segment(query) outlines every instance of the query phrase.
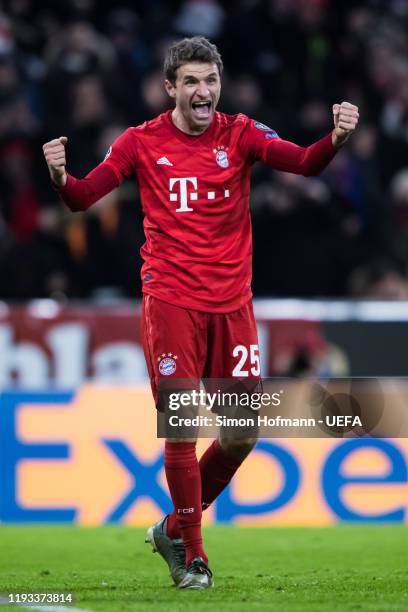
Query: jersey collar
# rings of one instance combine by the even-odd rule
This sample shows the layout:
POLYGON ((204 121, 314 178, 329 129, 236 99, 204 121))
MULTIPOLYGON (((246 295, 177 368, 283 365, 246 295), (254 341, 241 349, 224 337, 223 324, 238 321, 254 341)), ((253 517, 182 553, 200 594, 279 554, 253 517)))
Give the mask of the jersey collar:
POLYGON ((204 144, 212 138, 218 118, 218 114, 219 113, 215 112, 211 123, 208 127, 202 134, 198 135, 191 135, 184 132, 177 127, 176 127, 171 118, 172 110, 168 110, 164 115, 164 119, 172 133, 181 141, 186 144, 193 145, 197 143, 204 144))

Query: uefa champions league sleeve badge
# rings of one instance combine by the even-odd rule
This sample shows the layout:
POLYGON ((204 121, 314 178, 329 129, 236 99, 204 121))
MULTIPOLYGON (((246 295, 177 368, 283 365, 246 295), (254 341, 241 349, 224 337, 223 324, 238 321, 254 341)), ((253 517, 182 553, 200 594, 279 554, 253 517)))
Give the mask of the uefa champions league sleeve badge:
POLYGON ((263 132, 265 132, 264 137, 267 139, 275 138, 279 138, 279 136, 276 131, 271 128, 268 126, 260 122, 256 121, 253 122, 254 127, 263 132))

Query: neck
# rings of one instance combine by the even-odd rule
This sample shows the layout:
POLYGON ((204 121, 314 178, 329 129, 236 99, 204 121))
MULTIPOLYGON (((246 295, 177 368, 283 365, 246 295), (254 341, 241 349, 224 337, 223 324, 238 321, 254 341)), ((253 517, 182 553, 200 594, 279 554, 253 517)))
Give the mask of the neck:
POLYGON ((208 126, 202 127, 193 127, 189 126, 180 112, 175 108, 172 112, 171 116, 173 124, 179 129, 183 132, 187 134, 196 136, 200 135, 205 132, 208 126))

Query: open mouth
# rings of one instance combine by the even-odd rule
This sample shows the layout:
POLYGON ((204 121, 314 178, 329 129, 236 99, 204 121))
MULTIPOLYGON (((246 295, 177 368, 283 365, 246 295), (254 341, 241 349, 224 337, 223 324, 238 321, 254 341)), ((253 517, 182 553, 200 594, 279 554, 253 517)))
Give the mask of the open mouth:
POLYGON ((194 114, 198 117, 203 118, 207 118, 210 116, 211 106, 211 102, 209 101, 197 101, 192 103, 192 107, 194 114))

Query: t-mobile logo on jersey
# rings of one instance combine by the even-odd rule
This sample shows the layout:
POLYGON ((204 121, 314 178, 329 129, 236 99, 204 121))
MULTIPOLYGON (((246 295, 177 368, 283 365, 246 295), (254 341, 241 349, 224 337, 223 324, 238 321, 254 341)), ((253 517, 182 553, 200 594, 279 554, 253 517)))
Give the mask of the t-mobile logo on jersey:
MULTIPOLYGON (((184 178, 170 178, 169 185, 170 192, 169 197, 171 202, 179 202, 179 206, 176 210, 176 212, 190 212, 194 210, 188 206, 189 202, 198 200, 197 183, 197 177, 186 177, 184 178), (173 191, 173 187, 179 182, 179 193, 173 191), (194 191, 188 191, 187 184, 191 184, 194 191)), ((208 200, 214 200, 216 195, 215 191, 210 191, 206 194, 208 200)), ((224 197, 228 198, 230 194, 228 189, 224 189, 224 197)))

